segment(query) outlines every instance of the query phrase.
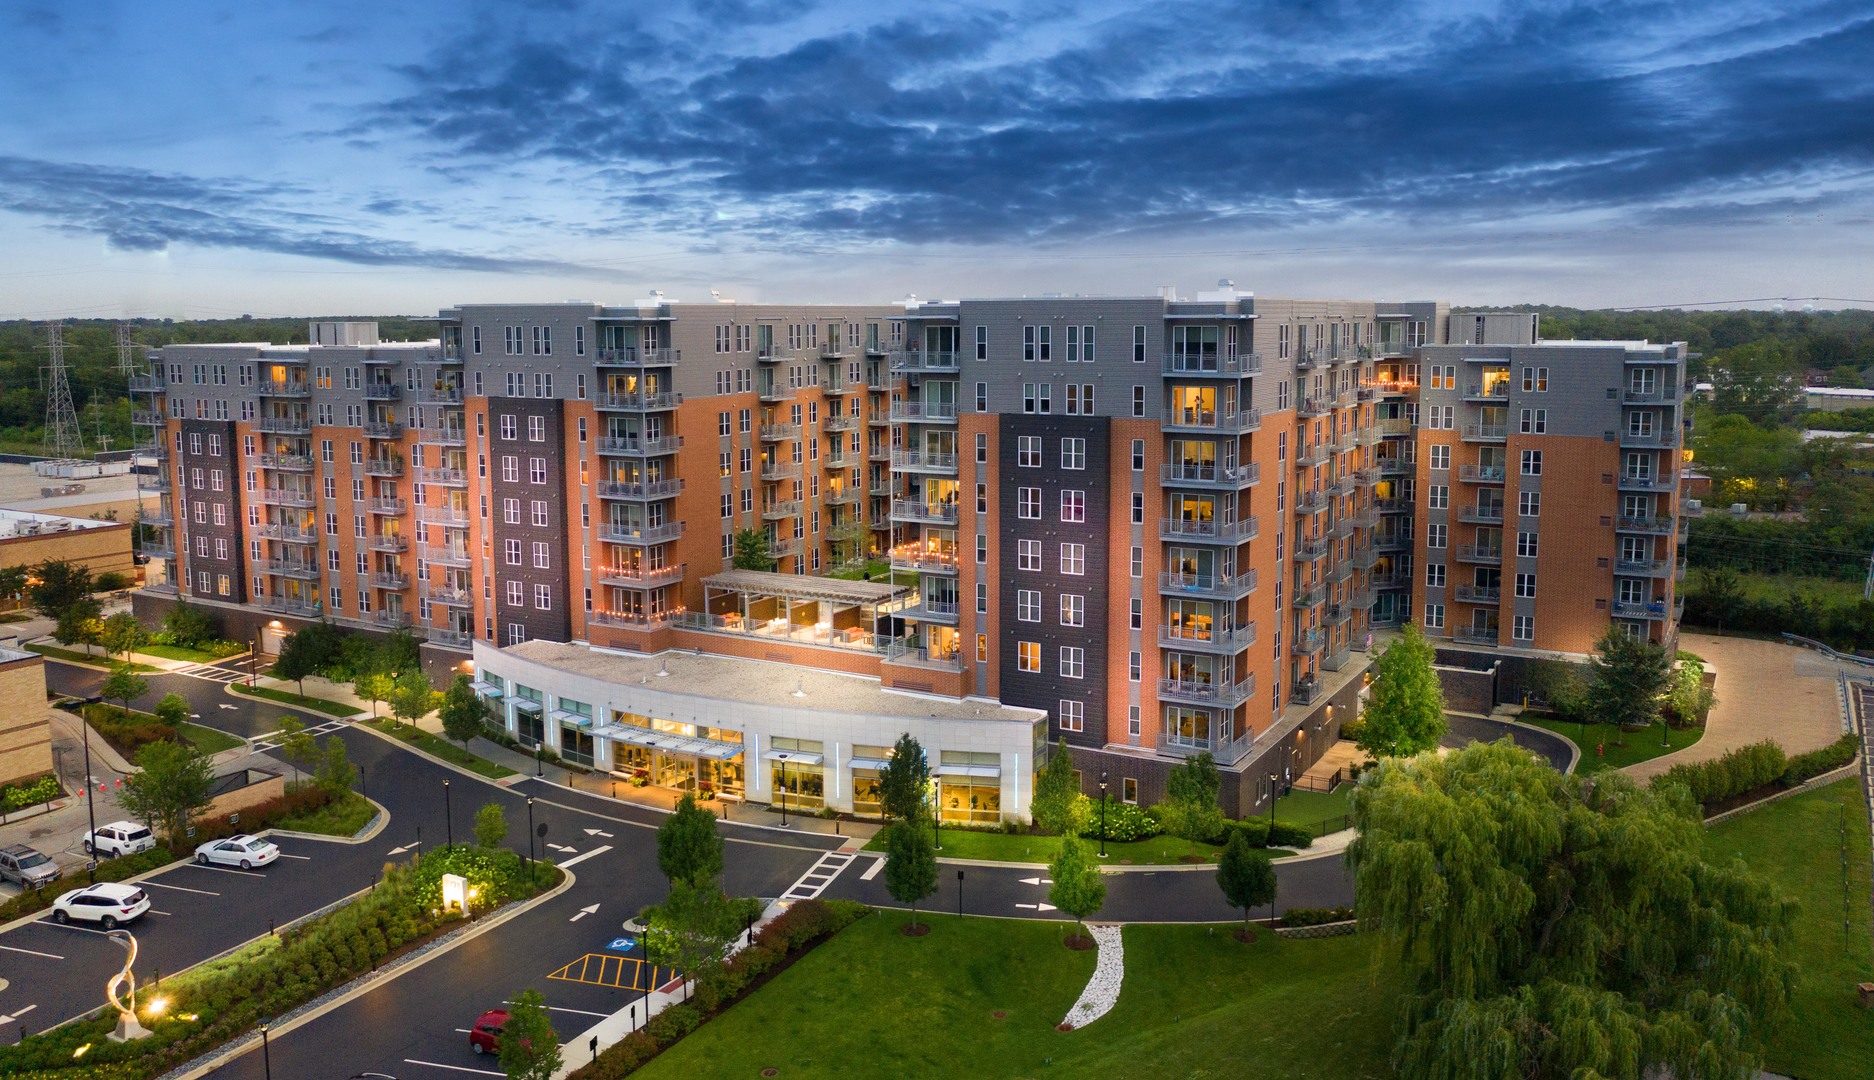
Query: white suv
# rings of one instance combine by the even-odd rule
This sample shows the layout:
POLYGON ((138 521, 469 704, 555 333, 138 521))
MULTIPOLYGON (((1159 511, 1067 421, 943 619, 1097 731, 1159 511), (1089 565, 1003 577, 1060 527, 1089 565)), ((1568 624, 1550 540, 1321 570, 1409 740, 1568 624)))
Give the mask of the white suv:
POLYGON ((86 853, 112 858, 135 854, 153 849, 157 844, 150 829, 139 823, 128 821, 118 821, 84 834, 83 848, 86 853))
POLYGON ((145 893, 133 885, 114 883, 101 883, 61 895, 54 900, 52 917, 56 923, 64 924, 75 920, 100 923, 106 931, 134 921, 150 910, 151 905, 145 893))

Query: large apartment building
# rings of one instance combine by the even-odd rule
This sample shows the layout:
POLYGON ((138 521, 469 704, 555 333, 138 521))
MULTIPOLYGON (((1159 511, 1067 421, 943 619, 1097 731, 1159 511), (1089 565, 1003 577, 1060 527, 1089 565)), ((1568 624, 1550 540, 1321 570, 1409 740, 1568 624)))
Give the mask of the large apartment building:
POLYGON ((1025 814, 1035 768, 1053 744, 1071 744, 1086 788, 1151 803, 1177 762, 1208 751, 1225 771, 1224 808, 1247 814, 1319 755, 1355 711, 1373 630, 1412 617, 1455 655, 1584 653, 1611 621, 1664 641, 1673 636, 1680 345, 1538 342, 1533 315, 1451 315, 1445 304, 1261 299, 1225 283, 1192 299, 1055 297, 844 307, 671 303, 464 306, 441 311, 435 340, 384 344, 369 323, 313 324, 310 345, 172 345, 131 386, 149 401, 136 415, 162 465, 158 589, 221 607, 236 631, 270 639, 314 617, 420 634, 436 666, 469 668, 514 735, 580 764, 658 783, 808 809, 876 810, 876 774, 900 732, 915 733, 931 755, 943 815, 971 822, 1025 814), (774 569, 736 569, 737 535, 763 535, 774 569))

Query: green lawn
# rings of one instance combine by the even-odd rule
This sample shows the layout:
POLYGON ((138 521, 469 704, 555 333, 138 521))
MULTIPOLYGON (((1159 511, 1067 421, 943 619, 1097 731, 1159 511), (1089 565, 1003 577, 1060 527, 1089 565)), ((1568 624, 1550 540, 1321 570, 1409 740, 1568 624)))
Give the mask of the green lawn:
POLYGON ((1793 1016, 1770 1042, 1768 1069, 1809 1080, 1863 1080, 1874 1072, 1874 1021, 1855 1004, 1855 984, 1874 980, 1869 900, 1871 881, 1869 823, 1857 779, 1848 779, 1717 825, 1708 830, 1707 845, 1714 858, 1741 856, 1752 869, 1769 877, 1800 904, 1791 956, 1802 968, 1791 1004, 1793 1016))
POLYGON ((1310 827, 1352 813, 1352 797, 1356 784, 1344 782, 1328 793, 1296 790, 1277 799, 1275 805, 1275 816, 1278 821, 1310 827))
POLYGON ((499 779, 514 775, 516 771, 491 762, 437 736, 386 718, 362 721, 367 725, 401 740, 427 753, 491 779, 499 779))
POLYGON ((177 728, 179 735, 205 754, 210 755, 245 745, 245 741, 237 737, 215 729, 192 723, 185 722, 177 728))
POLYGON ((188 647, 153 643, 140 646, 136 651, 141 653, 179 661, 198 663, 213 663, 228 659, 228 657, 188 647))
POLYGON ((1226 926, 1134 926, 1125 930, 1126 977, 1116 1010, 1078 1032, 1055 1030, 1091 975, 1094 952, 1074 953, 1060 946, 1066 924, 935 916, 929 936, 912 940, 897 933, 907 914, 881 911, 847 929, 720 1018, 711 1021, 635 1074, 648 1080, 668 1080, 705 1075, 741 1080, 775 1067, 781 1077, 1082 1077, 1281 1077, 1346 1079, 1387 1077, 1395 980, 1360 937, 1287 942, 1265 932, 1250 946, 1233 941, 1226 926))
POLYGON ((1694 745, 1704 734, 1704 728, 1670 729, 1668 746, 1662 747, 1658 727, 1636 732, 1621 732, 1613 725, 1591 724, 1584 726, 1567 722, 1525 715, 1521 721, 1561 734, 1581 747, 1582 756, 1576 772, 1584 774, 1625 767, 1694 745), (1616 745, 1618 739, 1624 739, 1626 746, 1616 745), (1596 753, 1597 744, 1603 748, 1601 755, 1596 753))
MULTIPOLYGON (((122 662, 109 656, 91 654, 50 645, 33 643, 24 645, 23 648, 50 658, 108 668, 122 662)), ((128 665, 133 671, 140 673, 159 673, 162 669, 146 664, 133 662, 128 665)))
MULTIPOLYGON (((1048 863, 1058 854, 1060 839, 1054 836, 1011 835, 994 832, 946 828, 941 832, 941 858, 1010 862, 1048 863)), ((1222 850, 1218 845, 1194 844, 1168 835, 1143 841, 1106 843, 1107 863, 1114 865, 1156 865, 1181 863, 1184 856, 1195 853, 1211 858, 1222 850)), ((882 832, 866 844, 866 850, 885 851, 882 832)), ((1090 851, 1097 852, 1100 844, 1096 839, 1086 840, 1090 851)))
POLYGON ((1740 590, 1751 599, 1780 601, 1795 593, 1807 594, 1825 603, 1854 604, 1861 599, 1863 584, 1858 581, 1845 581, 1837 579, 1805 576, 1743 573, 1739 575, 1740 590))
POLYGON ((348 792, 343 800, 334 802, 302 816, 283 818, 274 827, 285 830, 348 837, 355 835, 367 825, 377 813, 377 808, 361 796, 348 792))
POLYGON ((240 683, 230 684, 236 693, 263 698, 284 704, 341 717, 356 715, 364 711, 356 707, 325 699, 307 696, 265 687, 250 688, 240 683))

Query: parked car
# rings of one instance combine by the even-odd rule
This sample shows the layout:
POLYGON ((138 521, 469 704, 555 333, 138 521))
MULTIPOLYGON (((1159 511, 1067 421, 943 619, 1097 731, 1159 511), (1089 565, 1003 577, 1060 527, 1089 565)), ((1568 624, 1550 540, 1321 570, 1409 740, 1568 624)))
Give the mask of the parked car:
POLYGON ((13 845, 0 850, 0 879, 11 881, 25 888, 38 889, 60 878, 63 872, 48 856, 26 845, 13 845))
POLYGON ((265 840, 245 833, 224 839, 209 841, 198 846, 195 853, 195 861, 205 865, 216 864, 236 866, 244 870, 269 864, 277 860, 280 854, 277 846, 265 840))
POLYGON ((487 1011, 479 1017, 469 1032, 469 1046, 476 1055, 498 1053, 498 1041, 504 1027, 512 1015, 505 1009, 496 1009, 487 1011))
POLYGON ((53 920, 61 924, 77 921, 100 923, 107 931, 134 921, 152 908, 146 894, 134 885, 118 883, 100 883, 60 895, 53 901, 53 920))
POLYGON ((99 828, 84 835, 82 843, 84 852, 111 858, 135 854, 153 849, 156 845, 155 837, 148 827, 132 821, 118 821, 99 828))

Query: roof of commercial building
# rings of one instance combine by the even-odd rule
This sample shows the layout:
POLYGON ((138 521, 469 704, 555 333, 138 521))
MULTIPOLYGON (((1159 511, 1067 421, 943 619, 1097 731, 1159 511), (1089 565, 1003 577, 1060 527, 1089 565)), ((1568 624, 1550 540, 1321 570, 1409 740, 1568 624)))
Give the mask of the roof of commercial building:
POLYGON ((59 533, 122 526, 122 522, 36 513, 0 508, 0 540, 4 540, 27 536, 55 535, 59 533))
POLYGON ((727 699, 764 705, 847 713, 1030 723, 1045 714, 1039 710, 1010 707, 988 700, 943 698, 888 690, 871 678, 742 658, 673 651, 652 655, 625 654, 569 643, 530 641, 502 648, 499 652, 580 675, 623 685, 652 685, 664 692, 727 699))
POLYGON ((911 587, 880 582, 736 569, 707 576, 702 580, 706 587, 736 592, 786 597, 792 599, 857 604, 880 603, 912 591, 911 587))

